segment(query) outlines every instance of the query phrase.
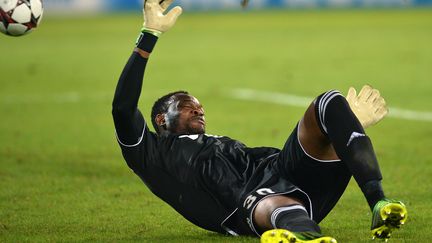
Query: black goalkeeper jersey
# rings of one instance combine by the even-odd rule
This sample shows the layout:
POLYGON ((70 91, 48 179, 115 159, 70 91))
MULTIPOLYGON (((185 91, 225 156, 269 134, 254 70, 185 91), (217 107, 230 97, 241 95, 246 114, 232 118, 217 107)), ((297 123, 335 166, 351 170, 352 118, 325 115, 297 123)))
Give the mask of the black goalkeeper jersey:
POLYGON ((146 125, 143 134, 137 144, 130 146, 120 143, 124 157, 130 167, 144 182, 152 192, 170 205, 191 222, 203 228, 218 232, 224 232, 221 224, 236 208, 245 187, 260 162, 279 151, 278 149, 265 147, 249 148, 240 142, 226 137, 203 134, 195 135, 179 135, 159 136, 151 132, 146 125))

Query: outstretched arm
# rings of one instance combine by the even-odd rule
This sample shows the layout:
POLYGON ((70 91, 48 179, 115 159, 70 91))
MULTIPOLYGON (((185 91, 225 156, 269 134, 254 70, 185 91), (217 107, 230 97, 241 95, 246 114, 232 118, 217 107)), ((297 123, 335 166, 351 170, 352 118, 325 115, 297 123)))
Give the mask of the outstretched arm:
POLYGON ((141 91, 145 69, 149 56, 153 49, 160 35, 164 32, 171 28, 182 11, 181 7, 175 7, 165 15, 165 12, 173 0, 167 0, 159 2, 159 0, 147 0, 144 4, 143 15, 144 13, 144 22, 142 32, 138 38, 136 47, 123 70, 117 85, 112 106, 112 112, 118 138, 120 142, 126 145, 133 145, 137 143, 143 132, 145 122, 137 106, 141 91))
POLYGON ((141 46, 145 44, 147 48, 142 49, 137 47, 132 54, 122 72, 117 85, 112 106, 112 113, 118 138, 121 143, 128 145, 132 145, 137 143, 144 127, 144 119, 137 107, 137 105, 140 95, 144 76, 144 72, 148 59, 148 57, 157 41, 157 37, 145 32, 140 43, 141 46))

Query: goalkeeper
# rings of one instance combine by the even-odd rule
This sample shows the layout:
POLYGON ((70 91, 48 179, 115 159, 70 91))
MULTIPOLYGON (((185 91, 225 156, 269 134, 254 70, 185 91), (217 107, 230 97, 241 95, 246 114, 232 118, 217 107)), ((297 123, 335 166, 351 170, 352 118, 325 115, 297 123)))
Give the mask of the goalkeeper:
POLYGON ((142 180, 154 194, 170 205, 192 223, 207 230, 235 235, 259 235, 262 242, 337 242, 334 238, 322 234, 318 225, 334 207, 346 188, 352 175, 355 179, 372 211, 372 236, 388 240, 392 231, 404 223, 407 217, 405 206, 400 202, 386 198, 381 185, 382 175, 371 142, 363 129, 380 121, 387 113, 386 103, 377 90, 365 85, 358 94, 351 87, 346 98, 340 92, 333 90, 321 94, 313 101, 288 138, 282 149, 267 147, 248 147, 238 141, 225 136, 212 136, 205 133, 205 120, 204 109, 197 99, 185 91, 172 92, 160 98, 154 103, 151 114, 151 123, 157 132, 152 132, 137 107, 146 65, 160 35, 172 27, 183 10, 179 6, 166 11, 172 1, 147 0, 144 5, 144 27, 135 48, 122 72, 116 88, 112 111, 118 141, 127 164, 142 180))

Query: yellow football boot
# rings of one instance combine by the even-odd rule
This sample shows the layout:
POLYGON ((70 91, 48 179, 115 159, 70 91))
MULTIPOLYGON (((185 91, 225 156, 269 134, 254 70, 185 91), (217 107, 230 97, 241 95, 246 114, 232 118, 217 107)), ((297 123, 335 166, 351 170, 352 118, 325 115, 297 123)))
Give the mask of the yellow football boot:
POLYGON ((387 241, 390 237, 393 230, 398 229, 404 224, 408 217, 406 206, 401 202, 388 199, 385 199, 378 202, 374 207, 372 214, 372 223, 371 227, 373 239, 378 238, 387 241))
POLYGON ((269 230, 262 234, 260 243, 337 243, 336 239, 329 237, 323 237, 317 233, 313 232, 296 232, 294 233, 288 230, 284 229, 272 229, 274 230, 269 230))

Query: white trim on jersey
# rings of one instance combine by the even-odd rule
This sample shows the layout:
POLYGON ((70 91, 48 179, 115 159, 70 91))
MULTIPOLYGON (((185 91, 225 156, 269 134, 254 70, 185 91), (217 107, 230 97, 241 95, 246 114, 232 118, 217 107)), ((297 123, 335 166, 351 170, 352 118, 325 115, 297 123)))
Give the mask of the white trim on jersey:
POLYGON ((270 218, 271 223, 274 228, 277 228, 276 224, 276 220, 279 214, 283 212, 300 209, 307 213, 308 213, 305 207, 301 205, 290 205, 292 206, 280 207, 278 208, 273 211, 271 215, 271 220, 270 218))
MULTIPOLYGON (((316 158, 312 156, 308 153, 306 151, 301 143, 300 138, 299 140, 300 128, 300 123, 297 126, 297 139, 300 146, 303 152, 310 158, 318 162, 322 162, 326 163, 331 162, 338 162, 342 161, 340 159, 332 160, 323 160, 316 158)), ((302 122, 303 118, 302 120, 300 122, 302 122)))
POLYGON ((222 221, 220 225, 222 225, 220 226, 230 234, 234 236, 239 236, 239 234, 234 231, 223 224, 239 209, 237 207, 233 212, 222 221))
POLYGON ((223 138, 224 136, 217 135, 205 134, 187 134, 185 135, 181 135, 177 137, 180 138, 188 138, 192 140, 196 140, 201 135, 203 135, 207 137, 219 138, 223 138))
POLYGON ((130 145, 124 144, 126 143, 121 142, 118 136, 117 131, 115 131, 116 138, 119 144, 125 147, 134 147, 140 144, 144 136, 144 133, 146 129, 146 128, 145 124, 144 127, 143 127, 141 136, 137 138, 138 142, 137 143, 130 145))

